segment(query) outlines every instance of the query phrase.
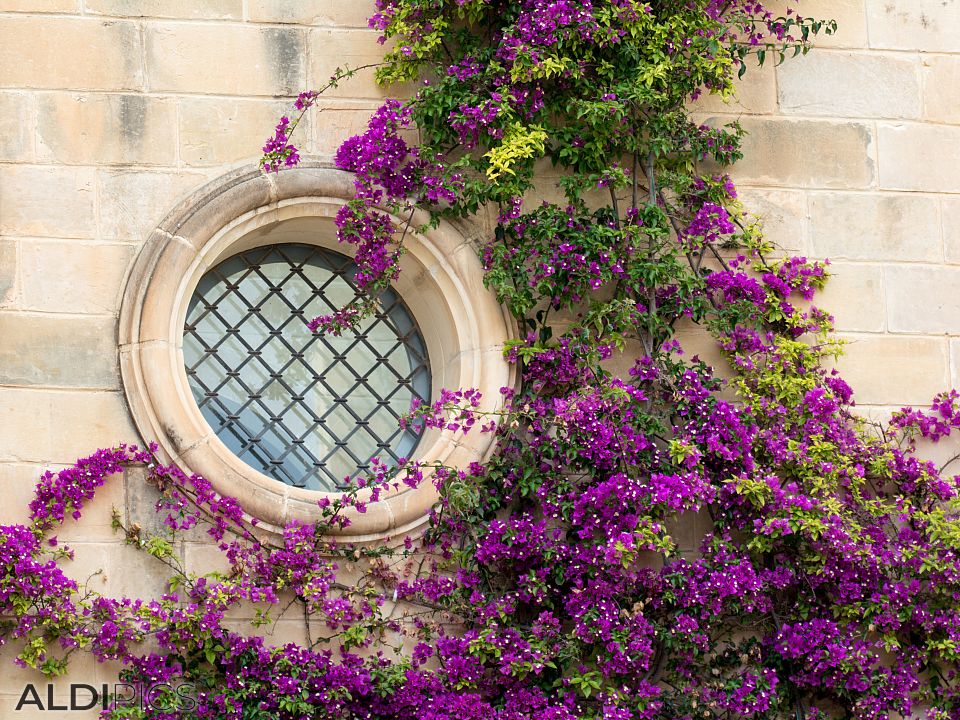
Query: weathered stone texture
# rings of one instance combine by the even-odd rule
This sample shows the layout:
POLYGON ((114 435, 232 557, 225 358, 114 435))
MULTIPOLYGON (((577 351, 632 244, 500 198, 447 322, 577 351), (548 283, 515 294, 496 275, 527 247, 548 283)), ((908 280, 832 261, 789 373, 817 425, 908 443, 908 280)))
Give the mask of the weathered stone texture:
MULTIPOLYGON (((872 156, 874 140, 872 126, 866 123, 851 121, 839 122, 773 119, 750 117, 743 119, 741 124, 748 133, 743 143, 744 158, 733 169, 734 177, 749 184, 821 188, 866 188, 874 183, 876 173, 872 156)), ((724 123, 715 119, 710 124, 715 125, 724 123)))
POLYGON ((884 189, 956 193, 960 193, 960 127, 917 124, 881 124, 879 128, 878 150, 880 158, 879 186, 884 189))
POLYGON ((777 68, 780 106, 785 114, 796 115, 859 118, 918 118, 921 110, 919 69, 914 59, 895 56, 885 57, 862 53, 842 52, 824 50, 799 57, 777 68))
POLYGON ((304 33, 299 29, 207 24, 167 23, 150 23, 147 30, 146 50, 148 86, 151 91, 245 95, 287 96, 296 94, 307 86, 304 71, 304 33))
POLYGON ((158 225, 179 200, 206 180, 208 176, 193 172, 164 172, 145 170, 116 169, 100 171, 97 181, 99 202, 99 237, 103 239, 119 239, 140 242, 154 228, 158 225))
POLYGON ((139 439, 131 423, 126 405, 120 393, 85 390, 66 391, 25 388, 0 387, 0 426, 4 429, 0 436, 0 461, 47 462, 54 461, 66 463, 88 455, 96 449, 139 439))
POLYGON ((886 311, 883 280, 884 273, 882 266, 851 263, 833 263, 829 269, 831 276, 826 288, 815 300, 815 304, 833 315, 837 329, 843 331, 882 332, 886 329, 886 311))
POLYGON ((409 93, 409 88, 400 86, 387 88, 376 84, 374 69, 370 66, 378 63, 383 59, 384 47, 378 43, 378 33, 372 30, 330 29, 323 28, 310 31, 308 39, 308 79, 311 87, 319 88, 325 85, 339 68, 349 67, 358 70, 353 77, 342 80, 337 88, 328 91, 327 95, 334 97, 368 98, 395 97, 409 93))
POLYGON ((173 101, 153 98, 135 94, 76 94, 54 93, 40 96, 38 111, 37 155, 41 161, 74 164, 123 164, 172 165, 176 163, 176 107, 173 101))
POLYGON ((243 0, 85 0, 85 8, 88 13, 115 16, 138 17, 224 19, 240 20, 243 16, 243 0))
POLYGON ((771 114, 777 111, 777 81, 774 66, 768 63, 759 68, 751 63, 746 74, 742 80, 736 83, 736 95, 725 102, 719 95, 705 94, 697 101, 695 106, 698 111, 708 113, 723 113, 727 112, 751 114, 771 114))
POLYGON ((292 23, 306 25, 326 25, 350 28, 368 28, 368 19, 377 11, 372 0, 248 0, 248 12, 250 21, 277 23, 292 23))
POLYGON ((34 153, 34 132, 36 124, 36 109, 33 94, 18 92, 0 92, 0 161, 32 161, 34 153))
POLYGON ((114 315, 118 312, 119 292, 128 268, 133 258, 135 249, 125 244, 91 244, 74 241, 22 240, 21 245, 22 309, 46 312, 114 315))
POLYGON ((958 52, 957 29, 960 25, 960 4, 954 0, 866 0, 868 20, 870 47, 879 49, 920 50, 930 52, 958 52))
POLYGON ((18 165, 0 165, 0 234, 49 237, 96 237, 95 172, 92 168, 18 165))
POLYGON ((940 212, 938 198, 904 194, 818 193, 810 195, 810 213, 812 252, 817 256, 835 259, 891 261, 941 261, 943 256, 940 227, 940 212))
MULTIPOLYGON (((192 98, 181 100, 179 135, 181 160, 187 165, 208 166, 223 166, 242 160, 255 162, 259 159, 261 147, 273 131, 279 117, 289 112, 289 103, 238 99, 192 98)), ((296 141, 309 140, 312 117, 306 117, 296 131, 296 141)))
POLYGON ((0 86, 27 88, 58 88, 72 90, 129 90, 142 88, 141 48, 139 28, 134 22, 79 18, 0 16, 0 86))
POLYGON ((113 335, 114 318, 81 318, 7 312, 0 312, 0 337, 4 338, 0 346, 0 384, 112 389, 118 389, 117 352, 113 335))
POLYGON ((908 337, 888 335, 858 335, 850 338, 843 357, 836 364, 855 391, 854 399, 861 404, 924 405, 936 394, 949 385, 949 360, 946 340, 920 337, 908 337))
POLYGON ((945 123, 960 124, 960 56, 931 55, 922 57, 923 99, 923 117, 928 120, 945 123))
POLYGON ((885 278, 890 331, 898 333, 916 333, 960 335, 960 269, 937 266, 901 266, 886 267, 885 278))

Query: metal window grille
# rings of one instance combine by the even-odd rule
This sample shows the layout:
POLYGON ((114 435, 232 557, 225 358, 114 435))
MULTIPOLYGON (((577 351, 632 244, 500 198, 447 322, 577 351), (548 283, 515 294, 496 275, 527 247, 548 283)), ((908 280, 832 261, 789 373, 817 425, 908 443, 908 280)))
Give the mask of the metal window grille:
POLYGON ((399 418, 409 411, 414 400, 429 402, 431 378, 425 343, 414 319, 396 292, 387 289, 379 298, 379 310, 355 331, 336 337, 308 331, 307 320, 340 308, 356 295, 354 262, 345 255, 311 245, 284 244, 252 249, 225 260, 203 276, 189 306, 184 330, 183 351, 189 384, 199 408, 219 438, 242 460, 269 476, 294 486, 319 490, 342 490, 350 479, 368 468, 374 456, 394 465, 400 457, 410 457, 420 438, 420 433, 399 427, 399 418))

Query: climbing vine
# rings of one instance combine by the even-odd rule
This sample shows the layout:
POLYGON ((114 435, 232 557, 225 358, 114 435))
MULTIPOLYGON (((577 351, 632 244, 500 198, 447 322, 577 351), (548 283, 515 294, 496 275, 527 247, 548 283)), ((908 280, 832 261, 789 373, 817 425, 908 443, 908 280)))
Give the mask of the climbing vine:
MULTIPOLYGON (((790 12, 777 18, 759 0, 379 0, 371 23, 389 44, 378 80, 416 88, 408 100, 386 100, 361 134, 342 144, 335 164, 355 174, 355 196, 336 217, 341 241, 355 245, 362 296, 311 327, 337 334, 363 317, 397 275, 408 227, 396 227, 392 217, 468 218, 489 228, 480 252, 487 284, 523 328, 503 352, 522 377, 517 387, 502 388, 503 411, 483 414, 476 390, 453 387, 406 420, 461 433, 495 433, 497 450, 484 462, 461 468, 382 465, 338 499, 321 503, 323 521, 265 534, 204 480, 156 463, 150 450, 125 447, 100 451, 39 483, 29 526, 0 526, 0 609, 8 618, 3 637, 21 644, 20 662, 56 676, 79 649, 125 664, 125 680, 164 688, 147 708, 115 703, 105 714, 117 718, 378 718, 394 720, 592 720, 887 717, 960 718, 960 523, 957 482, 915 453, 918 439, 941 440, 960 426, 960 395, 946 392, 926 411, 905 409, 880 429, 855 416, 851 389, 825 362, 841 352, 829 315, 812 304, 828 276, 825 264, 778 253, 742 204, 725 169, 740 157, 741 129, 694 123, 690 103, 705 92, 731 97, 735 79, 756 62, 787 61, 831 25, 790 12), (52 536, 65 517, 78 516, 105 478, 130 463, 147 464, 164 526, 151 533, 116 516, 117 531, 171 575, 167 594, 153 599, 105 598, 63 572, 69 551, 52 536), (441 497, 422 536, 374 547, 334 542, 348 510, 364 512, 361 485, 376 497, 400 483, 436 482, 441 497), (308 643, 275 644, 230 622, 241 607, 262 627, 293 607, 310 620, 308 643), (228 570, 197 576, 176 555, 178 537, 202 531, 223 553, 228 570), (697 328, 715 340, 718 368, 685 352, 682 343, 697 328)), ((281 173, 300 162, 293 130, 322 93, 307 90, 264 148, 264 170, 281 173)), ((343 70, 329 84, 347 83, 354 70, 343 70)))

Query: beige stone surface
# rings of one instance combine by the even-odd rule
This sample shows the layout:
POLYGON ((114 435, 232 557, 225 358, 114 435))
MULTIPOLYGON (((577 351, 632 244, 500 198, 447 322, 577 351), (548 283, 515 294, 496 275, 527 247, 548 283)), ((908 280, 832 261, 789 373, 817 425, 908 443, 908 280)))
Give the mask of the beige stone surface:
POLYGON ((744 77, 736 83, 736 95, 725 102, 719 95, 705 94, 697 102, 695 107, 699 112, 716 113, 773 114, 777 109, 777 79, 773 63, 767 63, 761 67, 751 60, 748 64, 748 70, 744 77))
POLYGON ((833 263, 829 269, 831 277, 825 288, 814 300, 815 305, 830 312, 834 316, 837 329, 843 331, 883 332, 886 328, 886 319, 887 315, 883 281, 884 269, 878 265, 850 263, 833 263))
MULTIPOLYGON (((874 142, 872 125, 853 121, 837 122, 748 117, 743 119, 742 124, 748 134, 743 143, 744 158, 733 169, 733 176, 740 181, 749 184, 822 188, 866 188, 874 183, 876 173, 872 156, 874 142)), ((723 124, 713 120, 710 124, 723 124)))
POLYGON ((0 461, 47 462, 54 460, 68 462, 88 455, 96 449, 139 439, 130 421, 121 393, 76 390, 66 391, 25 388, 0 387, 0 425, 5 429, 0 435, 0 461))
MULTIPOLYGON (((842 47, 847 48, 860 48, 867 47, 867 20, 865 0, 800 0, 799 9, 801 16, 824 20, 836 20, 838 25, 837 32, 832 35, 822 34, 813 39, 815 48, 842 47)), ((791 0, 776 0, 767 6, 781 17, 788 7, 797 9, 799 5, 791 0)))
POLYGON ((880 124, 878 134, 878 150, 880 157, 879 179, 881 188, 887 189, 955 193, 960 193, 960 127, 905 123, 901 124, 880 124))
POLYGON ((942 227, 946 262, 952 264, 960 264, 960 197, 943 197, 942 202, 942 227))
POLYGON ((364 131, 371 116, 379 104, 364 100, 352 101, 344 98, 343 100, 322 100, 318 105, 318 114, 312 128, 314 136, 313 144, 314 152, 323 155, 333 156, 345 140, 364 131))
POLYGON ((142 85, 140 32, 134 22, 57 17, 53 18, 17 16, 0 16, 0 86, 7 87, 118 90, 140 89, 142 85))
POLYGON ((19 263, 18 258, 19 250, 18 243, 12 239, 0 237, 0 308, 15 306, 19 293, 19 263))
POLYGON ((31 313, 0 312, 0 337, 4 338, 0 346, 0 384, 109 389, 118 389, 117 353, 113 333, 115 321, 112 317, 69 317, 31 313))
POLYGON ((92 168, 18 165, 0 165, 0 234, 54 237, 92 237, 96 236, 95 172, 92 168))
POLYGON ((295 95, 306 87, 304 72, 304 33, 297 29, 210 24, 166 23, 148 23, 146 38, 147 86, 153 91, 224 94, 248 96, 264 95, 271 96, 295 95))
POLYGON ((857 335, 850 337, 843 356, 836 365, 853 389, 856 403, 899 405, 928 403, 934 395, 949 386, 949 361, 947 343, 942 339, 917 337, 857 335))
POLYGON ((291 23, 307 25, 327 25, 354 28, 368 28, 368 20, 376 11, 375 4, 370 0, 248 0, 248 13, 250 21, 277 23, 291 23))
POLYGON ((114 540, 102 541, 93 539, 84 542, 72 541, 69 546, 75 551, 74 559, 63 563, 62 568, 68 576, 94 591, 116 597, 138 597, 148 600, 160 597, 167 589, 167 583, 172 571, 162 563, 145 552, 114 540))
POLYGON ((0 525, 7 524, 25 524, 29 522, 29 504, 34 497, 34 489, 40 476, 47 467, 40 465, 17 463, 0 463, 0 492, 4 500, 0 505, 0 525))
POLYGON ((897 56, 879 56, 865 53, 822 50, 786 62, 777 68, 780 109, 787 115, 822 116, 857 118, 918 118, 921 111, 919 65, 913 58, 897 56))
POLYGON ((113 16, 214 19, 243 19, 243 0, 84 0, 84 6, 87 13, 113 16))
POLYGON ((179 200, 207 180, 207 175, 195 172, 165 172, 146 170, 100 170, 97 179, 99 203, 99 227, 98 236, 102 239, 119 239, 140 242, 153 228, 158 225, 179 200))
POLYGON ((47 312, 66 313, 116 314, 123 281, 134 254, 134 248, 129 245, 24 239, 21 244, 23 294, 22 309, 47 312))
POLYGON ((866 0, 870 47, 880 49, 919 50, 930 52, 957 52, 956 30, 960 25, 960 4, 952 0, 909 0, 905 2, 892 0, 866 0))
POLYGON ((37 154, 42 161, 72 164, 127 164, 170 165, 176 163, 176 106, 173 101, 132 94, 79 94, 53 93, 39 97, 38 115, 37 154))
POLYGON ((816 256, 851 260, 942 261, 942 248, 938 198, 903 194, 814 193, 810 197, 810 216, 812 251, 816 256))
POLYGON ((800 253, 810 252, 807 247, 808 224, 806 195, 801 191, 752 187, 739 187, 738 195, 746 210, 760 219, 766 238, 775 243, 777 247, 785 251, 800 253))
MULTIPOLYGON (((292 116, 292 106, 287 102, 192 97, 181 100, 179 127, 180 157, 186 165, 222 166, 242 160, 258 162, 264 142, 274 134, 274 127, 282 115, 292 116)), ((293 142, 307 151, 311 135, 310 128, 312 116, 308 115, 295 131, 293 142)))
POLYGON ((960 55, 931 55, 922 57, 923 101, 923 117, 928 120, 947 123, 960 124, 960 55))
POLYGON ((79 10, 81 0, 5 0, 3 7, 4 12, 50 13, 71 13, 79 10))
POLYGON ((886 267, 884 274, 890 328, 891 332, 960 335, 960 268, 936 266, 900 266, 886 267))
POLYGON ((325 85, 338 69, 358 70, 352 78, 344 79, 337 88, 328 91, 327 96, 359 98, 376 98, 401 95, 409 92, 409 88, 401 87, 384 88, 375 82, 374 69, 366 66, 379 64, 382 60, 385 48, 377 42, 379 36, 377 32, 370 30, 332 29, 322 28, 309 31, 308 40, 308 81, 311 88, 319 88, 325 85))
POLYGON ((16 92, 0 92, 0 161, 29 161, 33 159, 34 151, 34 132, 36 124, 36 106, 33 94, 16 92))

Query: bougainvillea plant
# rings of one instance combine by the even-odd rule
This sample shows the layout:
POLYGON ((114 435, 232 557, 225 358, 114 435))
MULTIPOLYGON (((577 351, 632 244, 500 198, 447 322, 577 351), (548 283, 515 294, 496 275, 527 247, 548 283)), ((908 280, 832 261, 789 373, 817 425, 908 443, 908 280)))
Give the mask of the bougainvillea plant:
MULTIPOLYGON (((104 449, 64 471, 43 476, 31 509, 32 525, 0 527, 0 600, 5 638, 21 644, 20 662, 56 676, 78 649, 124 664, 124 680, 162 688, 146 708, 115 703, 107 716, 153 718, 378 718, 394 720, 590 720, 888 717, 960 718, 960 526, 957 482, 916 454, 918 439, 942 440, 960 426, 960 395, 943 394, 928 412, 905 409, 879 430, 854 415, 851 390, 825 362, 840 351, 828 315, 810 303, 828 276, 823 264, 777 253, 742 206, 725 169, 740 156, 740 129, 699 125, 691 119, 691 102, 704 92, 727 97, 750 62, 806 51, 809 35, 833 27, 791 12, 775 18, 760 0, 380 0, 371 24, 390 44, 378 79, 417 88, 409 99, 384 101, 364 132, 339 148, 336 166, 356 174, 356 194, 337 217, 341 240, 356 245, 362 298, 311 325, 319 332, 339 332, 364 315, 397 274, 406 228, 392 221, 425 207, 433 218, 473 218, 490 228, 481 252, 488 284, 524 330, 504 351, 521 375, 519 386, 503 389, 503 412, 482 415, 475 390, 453 387, 408 420, 461 432, 496 433, 496 449, 484 463, 464 468, 380 467, 362 483, 377 493, 398 482, 436 482, 442 496, 423 536, 358 548, 333 541, 347 508, 365 510, 355 489, 322 504, 323 522, 263 534, 232 499, 218 496, 206 481, 157 464, 148 449, 104 449), (107 476, 131 462, 145 463, 160 494, 161 531, 115 522, 129 543, 154 556, 171 574, 166 595, 150 599, 107 598, 68 578, 54 533, 65 517, 77 516, 107 476), (307 643, 276 644, 230 620, 240 611, 265 626, 292 608, 310 620, 307 643), (227 571, 196 576, 175 553, 177 537, 205 531, 224 555, 227 571), (713 335, 722 357, 717 372, 677 342, 694 326, 713 335)), ((320 94, 308 90, 265 147, 264 170, 281 172, 299 162, 292 131, 320 94)))

